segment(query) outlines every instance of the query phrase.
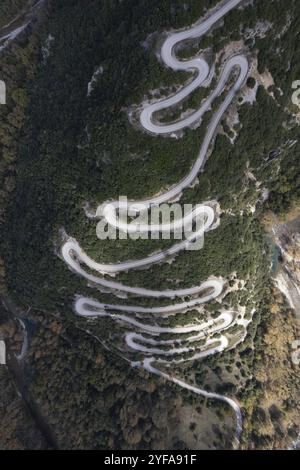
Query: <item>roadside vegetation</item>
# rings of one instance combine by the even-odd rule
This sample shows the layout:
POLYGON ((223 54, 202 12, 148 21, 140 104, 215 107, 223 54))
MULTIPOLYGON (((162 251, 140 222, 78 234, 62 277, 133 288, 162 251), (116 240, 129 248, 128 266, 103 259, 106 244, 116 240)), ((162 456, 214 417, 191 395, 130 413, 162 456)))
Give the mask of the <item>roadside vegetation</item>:
MULTIPOLYGON (((93 259, 111 262, 141 257, 161 247, 163 243, 122 241, 100 242, 96 237, 96 224, 85 217, 83 206, 88 201, 94 205, 123 194, 132 199, 152 195, 180 180, 189 170, 196 158, 211 112, 206 115, 202 126, 196 130, 187 130, 180 139, 153 137, 134 127, 127 117, 132 107, 149 98, 148 91, 162 89, 165 95, 190 77, 164 68, 155 56, 162 31, 192 24, 202 15, 205 7, 215 5, 217 0, 123 0, 88 1, 84 8, 79 0, 60 0, 50 3, 48 16, 43 25, 11 48, 10 52, 1 58, 0 75, 8 84, 8 105, 0 108, 1 253, 0 270, 2 293, 10 296, 27 311, 36 327, 27 362, 32 393, 39 401, 62 448, 154 448, 160 443, 179 448, 193 446, 194 441, 184 442, 186 423, 178 416, 192 404, 204 421, 209 409, 209 427, 217 426, 219 422, 234 423, 230 411, 222 405, 202 400, 130 368, 119 359, 117 347, 111 356, 92 334, 110 346, 112 342, 118 347, 118 327, 109 319, 88 323, 75 317, 72 307, 75 294, 92 295, 85 282, 69 271, 57 255, 61 228, 76 239, 93 259), (98 76, 89 98, 87 92, 92 76, 100 66, 104 69, 98 76), (50 34, 53 39, 46 55, 42 51, 50 34), (169 433, 172 427, 177 428, 179 439, 169 433)), ((300 22, 300 3, 292 0, 256 0, 253 5, 230 13, 222 26, 198 44, 190 44, 180 52, 187 57, 201 48, 210 48, 212 58, 232 41, 244 39, 250 61, 258 54, 258 72, 263 75, 267 69, 275 80, 275 87, 258 86, 254 104, 245 103, 242 96, 233 104, 237 116, 235 145, 231 144, 232 125, 225 116, 212 153, 199 177, 199 184, 184 193, 182 203, 198 203, 216 198, 222 210, 220 228, 206 234, 204 250, 180 254, 174 263, 117 276, 120 282, 160 289, 198 285, 212 275, 245 281, 245 288, 229 293, 224 306, 245 307, 247 318, 256 310, 245 341, 235 349, 203 361, 178 367, 178 373, 207 389, 238 397, 245 408, 246 438, 260 448, 271 443, 268 439, 264 441, 255 424, 255 415, 263 416, 255 400, 262 400, 270 385, 259 378, 259 363, 270 366, 270 358, 264 349, 273 319, 270 315, 271 286, 270 281, 271 254, 260 219, 266 211, 283 213, 299 199, 299 133, 291 98, 291 82, 300 77, 300 56, 296 45, 300 22), (246 29, 255 29, 259 20, 273 24, 264 37, 248 38, 246 29), (265 188, 269 197, 262 197, 265 188)), ((7 19, 19 9, 21 2, 3 1, 0 8, 7 19)), ((213 445, 227 447, 230 433, 211 431, 213 445)), ((204 96, 199 92, 186 105, 196 107, 204 96)), ((124 303, 154 305, 149 300, 123 299, 124 303)), ((111 294, 95 293, 98 300, 112 303, 111 294)), ((255 89, 257 77, 251 77, 247 90, 255 89)), ((236 328, 230 332, 234 341, 242 332, 236 328)), ((219 304, 213 303, 207 310, 218 313, 219 304)), ((178 315, 174 321, 184 324, 188 319, 178 315)), ((269 412, 261 418, 269 421, 269 412)), ((189 312, 191 322, 195 312, 189 312)), ((293 387, 290 377, 287 387, 293 387)))

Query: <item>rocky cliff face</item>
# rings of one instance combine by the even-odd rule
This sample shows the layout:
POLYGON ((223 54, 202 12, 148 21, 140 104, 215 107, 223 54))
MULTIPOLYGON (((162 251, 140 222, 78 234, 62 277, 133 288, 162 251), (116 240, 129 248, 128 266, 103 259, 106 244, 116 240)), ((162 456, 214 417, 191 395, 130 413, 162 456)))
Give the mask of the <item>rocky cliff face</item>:
POLYGON ((281 266, 276 276, 275 281, 277 286, 287 299, 290 306, 295 312, 299 320, 300 318, 300 217, 299 217, 291 221, 281 225, 277 225, 274 229, 275 240, 281 252, 282 260, 281 266))

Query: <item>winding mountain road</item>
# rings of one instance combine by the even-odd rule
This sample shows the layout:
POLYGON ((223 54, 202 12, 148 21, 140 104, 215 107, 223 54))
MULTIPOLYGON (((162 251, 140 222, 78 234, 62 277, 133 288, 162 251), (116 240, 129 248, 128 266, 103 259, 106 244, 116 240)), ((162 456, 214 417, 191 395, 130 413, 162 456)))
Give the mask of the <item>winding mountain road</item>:
MULTIPOLYGON (((211 393, 189 384, 154 366, 154 362, 169 367, 178 362, 203 358, 209 355, 219 353, 228 348, 230 342, 224 333, 231 325, 244 324, 234 311, 221 313, 217 319, 208 318, 207 322, 195 322, 191 325, 172 327, 159 326, 158 319, 166 316, 184 312, 200 306, 219 297, 224 291, 225 282, 221 279, 212 279, 190 289, 164 290, 160 291, 137 287, 132 287, 107 279, 105 275, 113 276, 119 273, 160 263, 184 250, 188 249, 189 245, 208 231, 216 228, 217 214, 213 207, 207 203, 199 206, 186 217, 169 224, 155 227, 157 231, 171 230, 196 220, 200 214, 204 221, 200 229, 189 237, 168 249, 142 259, 113 264, 103 264, 94 261, 85 253, 76 240, 67 237, 62 246, 61 256, 71 270, 87 280, 90 286, 100 289, 108 289, 116 295, 122 294, 159 299, 166 298, 171 299, 182 298, 183 302, 157 307, 145 307, 124 305, 104 304, 86 297, 78 296, 74 305, 77 314, 84 318, 109 317, 121 324, 134 328, 134 332, 128 331, 124 337, 127 348, 147 356, 142 360, 133 364, 204 397, 220 400, 228 404, 236 414, 237 427, 236 437, 239 441, 242 430, 242 416, 240 408, 234 400, 218 394, 211 393), (159 339, 160 334, 179 335, 174 339, 159 339), (153 315, 156 324, 146 323, 150 319, 146 316, 153 315), (179 356, 186 353, 193 353, 188 359, 179 356), (197 341, 204 342, 202 346, 193 346, 197 341), (145 322, 138 320, 145 313, 145 322), (87 270, 96 271, 97 275, 91 273, 87 270), (188 296, 191 300, 184 300, 188 296), (184 339, 179 336, 185 334, 184 339)), ((154 228, 148 224, 142 225, 122 221, 118 215, 124 208, 136 215, 154 206, 179 199, 183 191, 191 186, 204 166, 209 148, 213 142, 220 121, 245 81, 249 68, 247 58, 241 55, 235 55, 228 60, 222 69, 216 88, 198 110, 186 117, 173 123, 163 124, 155 121, 154 113, 178 104, 205 83, 211 70, 203 57, 190 60, 178 60, 175 54, 175 49, 178 44, 192 38, 200 38, 228 12, 239 5, 242 0, 230 0, 218 6, 209 17, 194 27, 180 32, 171 33, 164 42, 161 51, 161 58, 166 65, 174 70, 196 73, 196 78, 177 93, 168 98, 145 106, 140 115, 140 123, 144 130, 156 135, 171 135, 188 127, 200 123, 204 114, 211 109, 213 102, 226 91, 226 96, 219 108, 215 111, 209 124, 196 161, 184 179, 164 193, 141 201, 132 201, 128 202, 112 201, 99 205, 95 217, 116 228, 128 233, 142 232, 154 228), (227 91, 226 88, 229 82, 234 76, 235 82, 227 91)))
MULTIPOLYGON (((199 205, 188 215, 169 224, 154 225, 123 222, 119 215, 124 208, 133 214, 139 214, 161 204, 179 199, 184 190, 191 187, 204 166, 209 148, 212 144, 220 121, 245 81, 249 68, 247 58, 241 55, 236 55, 228 59, 221 71, 218 83, 215 89, 197 111, 173 123, 163 124, 155 119, 155 114, 178 104, 206 82, 211 72, 206 61, 201 57, 190 60, 179 60, 176 56, 175 49, 178 44, 189 39, 200 38, 204 35, 231 10, 240 4, 242 0, 229 0, 215 9, 209 17, 193 27, 183 31, 171 33, 164 42, 161 51, 161 57, 165 65, 176 71, 183 71, 195 74, 195 78, 186 86, 170 97, 145 106, 140 115, 140 124, 145 131, 157 135, 172 135, 188 127, 194 127, 200 124, 205 113, 211 109, 215 100, 223 94, 231 78, 235 77, 235 83, 227 92, 225 99, 215 112, 209 124, 196 161, 184 179, 164 193, 141 201, 131 201, 127 202, 111 201, 100 205, 94 215, 109 225, 126 233, 140 233, 149 231, 170 232, 187 225, 202 220, 200 227, 187 238, 168 249, 139 260, 134 260, 113 264, 104 264, 95 262, 84 252, 76 240, 69 238, 62 245, 61 256, 72 271, 86 279, 91 286, 110 291, 116 295, 120 294, 159 299, 173 299, 182 298, 181 302, 159 307, 145 307, 125 305, 105 304, 86 297, 78 296, 74 305, 75 310, 78 315, 86 318, 109 317, 136 330, 127 332, 124 337, 128 349, 147 356, 142 360, 131 364, 142 368, 196 394, 227 403, 235 413, 237 423, 236 438, 238 442, 242 432, 242 416, 240 408, 234 400, 219 394, 211 393, 189 384, 154 366, 154 363, 161 364, 169 368, 176 363, 201 359, 213 354, 220 353, 229 347, 229 342, 224 332, 234 324, 245 325, 245 319, 238 319, 236 312, 232 311, 223 312, 215 319, 210 318, 204 322, 194 322, 190 325, 171 327, 161 326, 157 323, 159 319, 194 309, 221 296, 224 291, 225 281, 219 278, 207 280, 198 286, 185 289, 167 290, 154 290, 138 287, 132 287, 106 279, 105 275, 113 276, 121 272, 150 266, 156 263, 161 263, 187 249, 208 231, 216 228, 217 215, 212 205, 205 204, 199 205), (176 335, 176 339, 159 339, 162 334, 176 335), (147 324, 149 314, 155 319, 155 324, 147 324), (83 269, 82 265, 99 274, 95 275, 83 269), (145 314, 145 323, 138 319, 145 314), (198 342, 205 343, 200 347, 194 345, 198 342), (187 358, 181 355, 192 354, 187 358)), ((32 7, 0 30, 0 52, 6 49, 28 26, 45 0, 40 0, 32 7)))
POLYGON ((29 5, 29 8, 15 18, 6 25, 0 29, 0 52, 3 51, 29 26, 39 10, 45 2, 45 0, 39 0, 33 5, 29 5))

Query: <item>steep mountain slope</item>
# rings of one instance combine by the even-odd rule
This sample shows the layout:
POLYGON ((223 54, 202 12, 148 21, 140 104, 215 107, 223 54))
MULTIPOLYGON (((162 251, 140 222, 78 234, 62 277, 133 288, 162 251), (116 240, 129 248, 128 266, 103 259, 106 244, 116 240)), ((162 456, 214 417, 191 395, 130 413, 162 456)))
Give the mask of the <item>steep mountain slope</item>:
MULTIPOLYGON (((227 448, 232 446, 236 418, 226 405, 199 397, 141 371, 136 371, 120 360, 121 338, 125 328, 108 318, 87 323, 74 315, 73 304, 76 294, 91 296, 90 288, 67 268, 60 256, 63 232, 75 237, 89 256, 99 262, 116 262, 139 258, 170 245, 168 241, 97 240, 95 220, 86 218, 84 209, 88 201, 91 212, 100 203, 124 194, 133 199, 143 198, 170 187, 186 175, 196 158, 214 107, 205 116, 200 128, 184 130, 176 139, 153 136, 144 132, 137 126, 138 104, 153 98, 167 96, 189 79, 189 75, 166 68, 156 56, 166 31, 190 26, 219 2, 202 0, 125 0, 89 1, 83 10, 80 0, 56 0, 48 3, 43 18, 2 56, 0 72, 9 85, 8 106, 0 107, 1 125, 1 289, 4 296, 22 308, 12 316, 30 319, 30 343, 24 363, 26 384, 60 448, 227 448)), ((210 63, 216 63, 216 78, 226 60, 234 54, 245 54, 250 64, 249 78, 219 126, 215 144, 194 188, 184 191, 182 202, 194 203, 217 199, 222 220, 218 229, 206 233, 204 250, 180 253, 175 263, 153 266, 147 270, 120 274, 116 280, 128 285, 161 290, 195 286, 213 276, 229 279, 223 302, 213 301, 203 312, 191 311, 185 317, 180 313, 171 319, 171 325, 194 324, 204 315, 218 316, 222 308, 235 309, 251 321, 246 339, 236 347, 217 355, 174 368, 174 374, 207 390, 235 397, 243 410, 245 424, 242 448, 288 447, 299 431, 296 368, 291 359, 291 342, 297 338, 297 324, 282 298, 277 299, 278 309, 273 312, 272 251, 261 221, 268 210, 283 213, 299 198, 299 146, 297 110, 291 101, 292 82, 298 78, 300 63, 296 39, 300 21, 300 8, 296 0, 242 2, 242 8, 233 10, 210 34, 201 39, 184 43, 177 52, 181 57, 190 58, 201 52, 210 63), (273 381, 264 374, 277 354, 284 372, 273 381), (280 341, 274 343, 271 338, 275 331, 281 331, 280 341), (283 389, 280 400, 276 399, 277 389, 283 389), (260 422, 264 422, 264 431, 257 429, 260 422)), ((172 121, 188 110, 197 109, 210 88, 197 91, 180 106, 158 116, 165 122, 172 121)), ((234 327, 228 333, 233 346, 243 338, 244 331, 234 327)), ((154 299, 134 299, 136 305, 147 307, 165 305, 154 299)), ((96 292, 97 300, 106 304, 117 303, 110 293, 96 292)), ((121 304, 133 304, 130 298, 117 301, 121 304)), ((11 337, 6 340, 13 346, 17 338, 11 337)), ((130 361, 139 358, 127 351, 130 361)))

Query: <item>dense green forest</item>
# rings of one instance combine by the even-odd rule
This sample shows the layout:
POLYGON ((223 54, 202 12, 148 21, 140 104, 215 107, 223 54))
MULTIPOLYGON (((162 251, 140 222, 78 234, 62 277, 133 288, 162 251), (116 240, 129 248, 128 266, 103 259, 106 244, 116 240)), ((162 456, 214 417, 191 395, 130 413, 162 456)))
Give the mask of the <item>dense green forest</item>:
POLYGON ((34 3, 33 0, 30 2, 27 0, 1 0, 0 9, 0 27, 2 27, 6 25, 11 21, 19 14, 22 9, 22 8, 31 3, 34 3))
MULTIPOLYGON (((178 181, 188 172, 198 153, 211 113, 198 130, 186 130, 180 139, 157 138, 142 132, 127 117, 153 90, 162 89, 166 95, 190 76, 165 69, 156 56, 162 32, 192 24, 218 0, 91 0, 84 5, 78 0, 54 0, 48 2, 46 19, 1 58, 0 74, 8 83, 8 105, 0 108, 1 254, 0 264, 1 290, 27 311, 36 329, 28 360, 30 385, 62 448, 154 448, 159 442, 179 448, 188 444, 171 436, 169 442, 165 437, 175 422, 174 409, 191 404, 203 414, 209 409, 212 423, 233 421, 226 407, 184 394, 173 386, 159 384, 154 378, 132 370, 116 356, 110 356, 95 337, 101 338, 106 346, 115 341, 116 328, 109 319, 87 324, 74 316, 72 306, 76 293, 92 295, 85 283, 68 270, 58 255, 61 229, 78 240, 85 251, 95 259, 110 262, 138 257, 162 247, 162 243, 121 241, 100 243, 96 236, 96 223, 86 218, 83 208, 87 200, 94 205, 121 195, 136 198, 152 195, 178 181), (88 85, 99 66, 102 70, 88 97, 88 85)), ((232 41, 243 41, 250 60, 258 57, 258 73, 270 72, 276 84, 270 87, 258 86, 255 103, 250 104, 241 96, 234 104, 238 117, 234 146, 230 140, 230 127, 225 116, 213 150, 196 187, 184 193, 182 202, 197 203, 216 198, 222 210, 220 227, 205 236, 205 250, 180 254, 175 263, 117 276, 120 282, 154 288, 197 285, 211 275, 244 280, 246 289, 233 292, 226 298, 225 305, 243 305, 248 313, 257 308, 247 340, 235 350, 191 366, 198 383, 221 392, 236 393, 241 401, 249 402, 261 394, 263 385, 252 375, 264 347, 263 338, 269 321, 270 275, 270 253, 264 235, 260 217, 269 210, 282 214, 299 201, 299 132, 291 97, 293 80, 300 77, 297 37, 300 25, 300 3, 292 0, 255 0, 253 4, 230 13, 223 23, 201 42, 188 44, 180 53, 187 56, 207 47, 212 60, 222 61, 222 49, 232 41), (258 20, 273 24, 264 37, 247 38, 247 29, 255 28, 258 20), (270 196, 264 202, 261 195, 265 187, 270 196)), ((26 2, 6 0, 0 6, 1 23, 5 24, 26 2)), ((224 431, 218 433, 214 445, 226 447, 229 437, 224 431)), ((204 96, 200 93, 185 105, 195 107, 204 96)), ((98 292, 97 299, 111 303, 111 295, 98 292)), ((256 439, 256 433, 249 426, 247 438, 256 439)), ((184 422, 178 422, 180 436, 184 435, 184 422)), ((135 304, 147 305, 149 301, 134 299, 135 304)), ((257 86, 253 76, 246 89, 257 86)), ((190 369, 178 370, 188 378, 190 369)), ((217 312, 219 307, 215 303, 209 307, 217 312)))

